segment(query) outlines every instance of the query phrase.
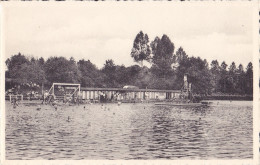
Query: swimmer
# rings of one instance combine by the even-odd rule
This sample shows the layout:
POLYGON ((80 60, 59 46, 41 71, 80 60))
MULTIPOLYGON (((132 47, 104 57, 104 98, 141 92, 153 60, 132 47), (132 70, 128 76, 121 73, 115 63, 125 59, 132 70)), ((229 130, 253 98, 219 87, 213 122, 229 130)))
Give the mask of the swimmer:
POLYGON ((38 107, 37 106, 36 110, 41 110, 41 108, 39 104, 38 107))
POLYGON ((71 121, 69 115, 68 118, 66 121, 69 122, 71 121))
POLYGON ((121 105, 121 102, 118 102, 118 106, 121 105))
POLYGON ((57 109, 57 105, 55 103, 54 107, 56 111, 57 109))
POLYGON ((12 101, 13 107, 14 108, 16 108, 18 106, 17 97, 16 95, 12 101))

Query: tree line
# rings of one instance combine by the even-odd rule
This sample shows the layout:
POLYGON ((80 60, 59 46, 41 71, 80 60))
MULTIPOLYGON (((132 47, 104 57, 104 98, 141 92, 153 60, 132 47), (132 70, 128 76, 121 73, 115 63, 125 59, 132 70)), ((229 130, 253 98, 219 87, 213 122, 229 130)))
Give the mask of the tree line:
POLYGON ((249 95, 253 94, 253 67, 250 61, 244 70, 243 64, 236 65, 233 61, 229 66, 224 61, 220 64, 217 60, 213 60, 209 65, 207 61, 198 57, 189 56, 182 47, 178 48, 176 52, 174 44, 167 35, 163 35, 161 38, 157 37, 150 43, 148 35, 140 31, 133 42, 133 47, 130 54, 133 59, 138 64, 127 67, 123 65, 116 65, 112 59, 106 60, 103 67, 99 69, 89 60, 82 59, 76 62, 72 56, 69 60, 63 57, 49 57, 49 59, 29 57, 19 53, 10 57, 5 61, 7 68, 5 75, 7 79, 11 79, 14 84, 18 84, 26 86, 30 86, 30 84, 36 84, 48 86, 55 82, 70 83, 80 83, 82 87, 118 88, 121 88, 126 85, 132 85, 141 88, 177 90, 182 89, 184 73, 188 75, 188 80, 192 85, 192 91, 198 94, 209 95, 213 93, 249 95), (148 61, 152 67, 143 66, 143 61, 148 61))

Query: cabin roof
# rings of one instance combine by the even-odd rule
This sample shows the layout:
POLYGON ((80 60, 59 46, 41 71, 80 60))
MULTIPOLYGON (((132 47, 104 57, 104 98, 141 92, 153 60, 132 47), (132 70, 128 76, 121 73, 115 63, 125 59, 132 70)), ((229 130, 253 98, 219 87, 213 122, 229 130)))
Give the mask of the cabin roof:
POLYGON ((135 92, 170 92, 179 93, 182 91, 178 90, 167 90, 151 89, 134 89, 118 88, 88 88, 82 87, 81 90, 84 91, 120 91, 125 92, 127 91, 132 92, 130 91, 135 92))

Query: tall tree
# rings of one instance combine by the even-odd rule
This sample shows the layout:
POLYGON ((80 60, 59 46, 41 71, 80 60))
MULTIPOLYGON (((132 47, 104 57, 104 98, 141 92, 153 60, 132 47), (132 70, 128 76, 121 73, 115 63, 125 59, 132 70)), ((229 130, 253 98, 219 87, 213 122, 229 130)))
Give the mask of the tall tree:
POLYGON ((36 60, 33 56, 30 60, 31 63, 35 63, 36 61, 36 60))
POLYGON ((235 62, 232 62, 230 66, 229 67, 227 81, 226 80, 227 84, 227 89, 228 93, 230 93, 235 94, 236 92, 236 85, 237 87, 236 80, 236 72, 237 70, 235 62))
POLYGON ((151 54, 149 43, 149 39, 147 34, 144 34, 141 30, 137 35, 134 41, 132 50, 131 51, 131 57, 135 59, 133 60, 136 62, 140 62, 141 64, 142 67, 143 65, 143 61, 145 60, 149 60, 150 58, 150 52, 151 54))
POLYGON ((191 57, 189 61, 190 61, 190 66, 187 71, 188 76, 188 80, 191 84, 192 82, 192 91, 195 93, 209 95, 207 94, 211 94, 212 85, 211 82, 211 78, 212 76, 208 68, 208 64, 206 60, 203 60, 200 58, 191 57))
POLYGON ((171 41, 169 37, 167 35, 163 35, 161 39, 158 37, 157 36, 151 44, 152 52, 153 55, 152 60, 153 63, 152 68, 152 69, 155 74, 160 77, 165 79, 167 76, 171 76, 171 72, 173 71, 172 65, 174 61, 173 55, 174 51, 174 45, 171 41))
POLYGON ((45 61, 43 57, 40 57, 38 60, 39 65, 42 66, 44 65, 45 61))
POLYGON ((211 65, 211 71, 214 72, 219 72, 220 71, 220 67, 218 61, 217 60, 213 60, 210 65, 211 65))
POLYGON ((247 65, 245 78, 246 80, 246 85, 247 83, 246 88, 246 93, 252 95, 253 93, 253 66, 251 62, 250 61, 248 65, 247 65))
POLYGON ((226 71, 227 65, 224 60, 221 65, 221 69, 222 71, 226 71))
POLYGON ((182 47, 180 47, 176 52, 176 53, 173 57, 174 62, 173 65, 174 70, 175 69, 180 65, 181 61, 185 60, 189 57, 188 56, 185 51, 184 51, 182 47))
POLYGON ((238 94, 245 94, 245 85, 246 83, 245 78, 245 74, 244 69, 242 64, 241 63, 238 67, 236 74, 236 81, 237 87, 236 85, 236 90, 238 94))
POLYGON ((241 73, 245 72, 244 71, 244 68, 242 64, 240 64, 238 68, 238 72, 241 73))
POLYGON ((227 87, 229 82, 227 81, 228 77, 227 66, 228 66, 224 60, 221 64, 220 71, 220 77, 219 84, 220 92, 225 93, 229 92, 228 91, 227 89, 228 89, 227 87))
POLYGON ((178 50, 176 52, 175 58, 175 62, 181 63, 179 62, 181 61, 188 58, 188 56, 185 51, 184 51, 182 47, 178 48, 178 50))
POLYGON ((212 75, 212 82, 211 82, 213 87, 212 91, 216 93, 217 92, 221 89, 220 88, 219 81, 221 77, 220 72, 221 69, 217 60, 213 60, 210 65, 211 65, 210 71, 212 75))
POLYGON ((233 61, 229 68, 229 72, 233 74, 234 73, 235 73, 237 68, 236 67, 235 61, 234 63, 233 61))

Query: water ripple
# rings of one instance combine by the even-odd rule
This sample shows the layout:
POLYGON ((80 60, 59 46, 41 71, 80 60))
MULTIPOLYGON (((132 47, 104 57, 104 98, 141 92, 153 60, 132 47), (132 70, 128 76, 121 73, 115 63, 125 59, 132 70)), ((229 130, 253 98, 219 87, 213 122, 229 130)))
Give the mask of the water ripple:
POLYGON ((202 108, 192 108, 155 106, 152 104, 123 104, 119 106, 116 104, 107 104, 103 107, 99 104, 87 105, 87 110, 83 108, 83 105, 77 106, 59 106, 56 112, 53 107, 47 105, 41 105, 41 110, 36 110, 38 104, 31 104, 21 105, 14 110, 9 103, 6 103, 6 158, 9 159, 115 159, 123 159, 127 160, 132 159, 243 159, 252 158, 253 154, 253 139, 252 102, 240 101, 218 101, 218 105, 215 101, 212 107, 202 108), (68 122, 68 115, 70 118, 68 122))

